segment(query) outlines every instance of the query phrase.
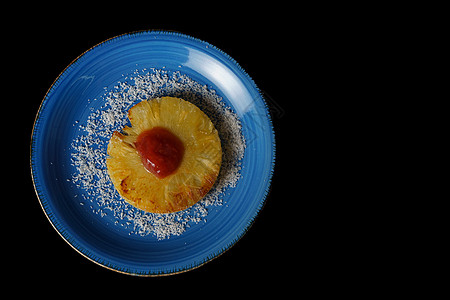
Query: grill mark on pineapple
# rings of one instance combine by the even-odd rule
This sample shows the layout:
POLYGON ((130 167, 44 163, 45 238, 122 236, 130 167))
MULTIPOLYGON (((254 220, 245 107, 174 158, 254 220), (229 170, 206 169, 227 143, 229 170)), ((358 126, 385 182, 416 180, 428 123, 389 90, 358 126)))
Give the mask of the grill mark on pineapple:
POLYGON ((209 174, 204 177, 204 184, 199 188, 201 189, 200 192, 202 196, 203 197, 212 187, 214 183, 217 176, 217 174, 209 174))
POLYGON ((122 191, 126 194, 127 194, 129 190, 128 189, 128 185, 126 181, 129 177, 129 175, 127 176, 122 180, 120 184, 122 191))
MULTIPOLYGON (((180 192, 173 194, 172 201, 172 202, 176 207, 178 209, 186 208, 188 203, 188 199, 186 196, 186 191, 180 191, 180 192)), ((189 196, 190 196, 189 194, 190 190, 188 188, 187 190, 189 196)))
POLYGON ((178 209, 184 209, 190 206, 194 202, 194 199, 200 198, 206 195, 212 187, 215 181, 215 177, 214 174, 209 174, 203 177, 203 181, 201 186, 199 187, 186 186, 178 191, 172 194, 172 203, 178 207, 178 209))

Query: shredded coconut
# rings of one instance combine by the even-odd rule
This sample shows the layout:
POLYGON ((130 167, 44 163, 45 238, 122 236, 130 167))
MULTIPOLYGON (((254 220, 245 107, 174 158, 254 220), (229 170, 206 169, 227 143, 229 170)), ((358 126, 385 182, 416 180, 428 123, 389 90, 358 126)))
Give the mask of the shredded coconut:
POLYGON ((99 109, 95 110, 91 108, 91 112, 85 122, 76 121, 74 126, 80 126, 79 134, 72 143, 72 165, 77 169, 70 180, 82 191, 80 204, 90 209, 93 213, 110 219, 113 224, 129 230, 129 235, 134 234, 144 236, 151 234, 160 240, 182 234, 193 224, 207 221, 208 207, 223 205, 223 197, 227 189, 235 187, 240 177, 241 161, 244 155, 245 141, 241 131, 241 124, 237 116, 230 107, 226 107, 222 99, 212 88, 202 85, 181 73, 152 68, 135 71, 129 75, 123 75, 124 80, 119 82, 112 89, 104 88, 105 93, 96 99, 87 101, 102 101, 99 109), (138 209, 125 202, 116 190, 109 177, 106 166, 107 148, 110 137, 114 131, 119 131, 128 124, 127 113, 132 106, 141 101, 163 96, 171 96, 181 98, 198 106, 202 111, 208 115, 218 131, 221 140, 223 153, 221 170, 215 184, 208 194, 195 205, 183 211, 169 214, 161 214, 149 213, 138 209))

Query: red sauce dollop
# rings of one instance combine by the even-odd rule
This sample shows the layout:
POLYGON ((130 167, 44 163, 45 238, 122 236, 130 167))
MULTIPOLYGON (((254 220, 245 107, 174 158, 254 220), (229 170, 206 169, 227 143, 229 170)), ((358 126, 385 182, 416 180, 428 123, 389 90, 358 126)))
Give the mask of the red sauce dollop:
POLYGON ((184 153, 184 146, 182 141, 175 135, 167 129, 160 127, 155 127, 151 129, 143 132, 139 135, 135 144, 137 150, 146 169, 159 178, 163 178, 175 172, 181 163, 184 153))

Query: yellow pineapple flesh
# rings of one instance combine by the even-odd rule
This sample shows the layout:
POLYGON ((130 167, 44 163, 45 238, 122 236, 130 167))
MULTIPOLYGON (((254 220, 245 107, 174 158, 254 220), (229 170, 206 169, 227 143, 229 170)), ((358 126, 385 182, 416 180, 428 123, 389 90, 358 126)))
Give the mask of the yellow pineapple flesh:
POLYGON ((193 104, 182 99, 171 97, 162 97, 138 103, 129 110, 128 115, 131 126, 125 126, 122 133, 114 132, 110 140, 107 151, 108 155, 107 162, 108 173, 115 187, 123 198, 132 205, 140 209, 154 213, 168 213, 183 210, 193 205, 203 198, 213 185, 219 173, 222 157, 221 143, 217 131, 208 116, 193 104), (143 164, 141 155, 136 148, 136 142, 140 134, 155 128, 164 128, 180 139, 184 147, 184 153, 178 168, 170 175, 160 178, 148 170, 143 164))

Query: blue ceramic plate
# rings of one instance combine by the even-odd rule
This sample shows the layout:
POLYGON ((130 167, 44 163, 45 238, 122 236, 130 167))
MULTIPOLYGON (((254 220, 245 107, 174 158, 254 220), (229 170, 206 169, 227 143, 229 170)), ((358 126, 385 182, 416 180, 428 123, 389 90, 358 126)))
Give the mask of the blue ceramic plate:
MULTIPOLYGON (((268 109, 254 82, 232 58, 215 47, 205 42, 179 33, 150 31, 123 35, 108 40, 90 49, 79 57, 66 68, 49 89, 37 114, 32 134, 31 153, 32 176, 38 198, 45 213, 56 230, 73 248, 87 258, 109 269, 128 274, 148 276, 178 273, 197 267, 216 257, 228 249, 242 237, 249 228, 263 205, 268 192, 274 166, 275 148, 274 134, 268 109), (208 215, 204 221, 190 223, 182 234, 159 240, 154 234, 132 234, 129 227, 113 219, 115 215, 96 212, 96 201, 104 200, 86 196, 86 189, 72 178, 77 172, 73 159, 73 143, 82 132, 79 125, 85 124, 94 111, 104 104, 101 99, 107 89, 114 90, 114 86, 123 81, 125 75, 133 74, 137 69, 162 70, 186 76, 213 91, 237 117, 242 127, 241 132, 247 144, 241 162, 240 176, 235 186, 226 188, 221 195, 222 205, 207 207, 208 215)), ((98 145, 99 151, 105 151, 105 145, 98 145)))

